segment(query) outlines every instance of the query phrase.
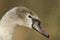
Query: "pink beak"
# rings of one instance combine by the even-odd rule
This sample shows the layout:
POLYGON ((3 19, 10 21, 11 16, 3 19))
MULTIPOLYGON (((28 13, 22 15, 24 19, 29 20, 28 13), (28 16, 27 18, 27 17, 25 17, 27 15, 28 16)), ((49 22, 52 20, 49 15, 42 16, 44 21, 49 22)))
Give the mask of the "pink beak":
POLYGON ((49 34, 46 32, 45 31, 40 25, 39 22, 36 21, 33 26, 34 31, 35 30, 44 36, 48 38, 49 38, 49 34))

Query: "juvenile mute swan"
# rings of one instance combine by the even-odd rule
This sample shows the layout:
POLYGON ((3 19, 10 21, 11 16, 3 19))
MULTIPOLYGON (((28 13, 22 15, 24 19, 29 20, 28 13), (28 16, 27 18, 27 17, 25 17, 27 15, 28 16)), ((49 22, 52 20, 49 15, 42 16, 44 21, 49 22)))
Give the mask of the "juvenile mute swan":
POLYGON ((49 37, 48 33, 45 32, 41 26, 41 23, 38 17, 35 13, 36 12, 34 12, 31 10, 25 7, 15 7, 13 8, 6 13, 2 18, 0 22, 0 40, 12 40, 12 35, 13 37, 12 33, 13 35, 14 29, 15 29, 17 25, 21 25, 31 28, 35 30, 39 33, 40 33, 46 37, 49 38, 49 37))

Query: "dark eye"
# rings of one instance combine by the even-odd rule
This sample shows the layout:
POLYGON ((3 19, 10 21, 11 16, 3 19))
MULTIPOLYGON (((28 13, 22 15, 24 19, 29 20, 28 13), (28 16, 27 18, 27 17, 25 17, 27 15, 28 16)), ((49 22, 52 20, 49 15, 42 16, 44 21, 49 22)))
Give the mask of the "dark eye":
POLYGON ((30 15, 27 17, 32 18, 30 15))

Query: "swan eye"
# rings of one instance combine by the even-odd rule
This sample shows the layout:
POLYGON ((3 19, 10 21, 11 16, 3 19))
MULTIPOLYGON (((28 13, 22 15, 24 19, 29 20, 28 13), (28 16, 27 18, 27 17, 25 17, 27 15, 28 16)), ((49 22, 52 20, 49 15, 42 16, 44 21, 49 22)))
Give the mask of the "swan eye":
POLYGON ((27 17, 32 18, 30 15, 27 17))

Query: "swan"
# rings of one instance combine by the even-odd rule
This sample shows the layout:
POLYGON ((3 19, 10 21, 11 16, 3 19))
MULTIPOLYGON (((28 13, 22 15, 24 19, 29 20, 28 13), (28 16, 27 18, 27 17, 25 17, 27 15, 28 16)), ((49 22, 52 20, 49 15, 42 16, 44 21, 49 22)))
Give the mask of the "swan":
POLYGON ((41 22, 39 18, 36 14, 35 12, 30 9, 26 7, 25 7, 17 6, 19 7, 15 7, 6 12, 5 15, 1 18, 0 25, 0 40, 12 40, 12 36, 14 35, 12 35, 14 31, 17 26, 17 25, 21 25, 22 27, 22 25, 33 29, 37 31, 39 33, 43 35, 48 38, 49 38, 49 34, 46 32, 44 30, 41 26, 41 22))

